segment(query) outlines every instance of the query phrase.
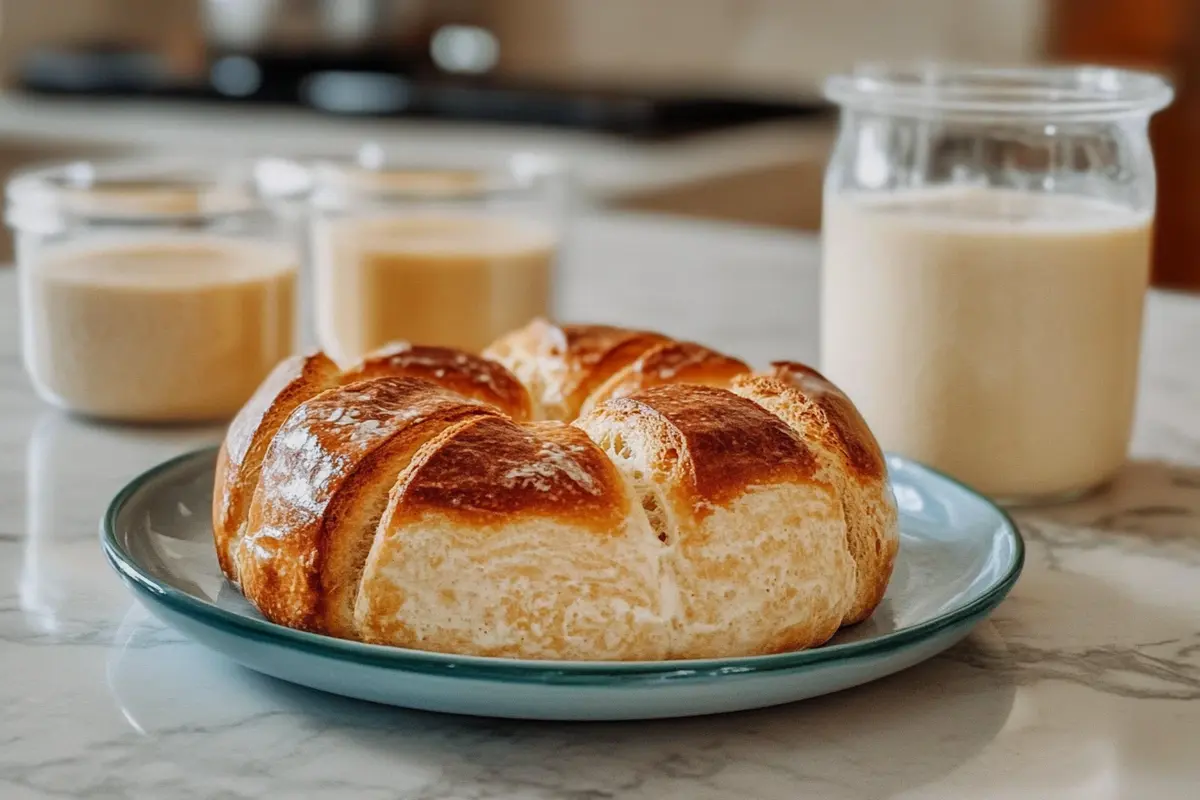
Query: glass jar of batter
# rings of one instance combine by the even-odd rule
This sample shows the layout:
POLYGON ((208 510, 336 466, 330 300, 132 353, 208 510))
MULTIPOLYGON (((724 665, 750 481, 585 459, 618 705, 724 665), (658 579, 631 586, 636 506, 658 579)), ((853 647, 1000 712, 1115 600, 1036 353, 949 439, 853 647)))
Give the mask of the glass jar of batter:
POLYGON ((476 161, 391 158, 378 148, 367 145, 354 160, 317 162, 312 168, 310 238, 317 336, 323 348, 335 359, 346 364, 383 345, 401 341, 479 351, 499 335, 550 312, 554 266, 561 247, 568 208, 568 185, 561 164, 547 156, 528 154, 476 161))
POLYGON ((132 422, 189 422, 232 417, 276 363, 294 350, 297 333, 297 272, 300 261, 298 231, 285 209, 306 186, 307 176, 299 167, 275 161, 212 161, 158 158, 52 166, 18 175, 8 186, 7 222, 15 232, 24 361, 36 391, 49 402, 85 416, 132 422))
POLYGON ((1025 503, 1073 497, 1109 480, 1126 459, 1134 411, 1143 305, 1149 272, 1156 183, 1148 132, 1148 119, 1171 101, 1171 88, 1158 76, 1106 68, 987 69, 927 65, 909 68, 871 66, 829 80, 825 93, 841 106, 841 127, 825 183, 821 351, 823 371, 852 397, 885 448, 925 462, 1006 502, 1025 503))

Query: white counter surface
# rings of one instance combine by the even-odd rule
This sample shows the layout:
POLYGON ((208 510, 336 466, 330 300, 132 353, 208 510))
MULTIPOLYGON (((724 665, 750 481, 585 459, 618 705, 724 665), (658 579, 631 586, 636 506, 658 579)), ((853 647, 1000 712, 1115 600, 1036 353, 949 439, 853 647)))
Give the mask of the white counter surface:
MULTIPOLYGON (((3 270, 0 284, 0 798, 164 798, 345 798, 435 800, 462 798, 705 800, 823 798, 1164 800, 1200 797, 1200 326, 1200 297, 1155 293, 1149 299, 1144 368, 1133 460, 1111 489, 1082 503, 1018 515, 1029 548, 1025 572, 1009 599, 963 643, 926 664, 877 683, 791 706, 719 717, 637 724, 548 724, 457 718, 369 705, 286 685, 246 671, 166 630, 134 603, 99 553, 97 519, 113 493, 136 472, 219 434, 211 429, 128 429, 85 424, 38 403, 19 366, 12 271, 3 270)), ((771 232, 641 218, 586 219, 562 280, 565 315, 657 326, 759 359, 814 356, 816 245, 811 239, 771 232)))

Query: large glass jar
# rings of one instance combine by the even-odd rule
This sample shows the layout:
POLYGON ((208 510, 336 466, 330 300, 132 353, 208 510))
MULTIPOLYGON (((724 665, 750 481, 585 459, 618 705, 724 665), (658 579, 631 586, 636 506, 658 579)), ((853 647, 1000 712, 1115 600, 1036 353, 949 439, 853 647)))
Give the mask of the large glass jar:
POLYGON ((561 245, 568 206, 568 187, 562 167, 554 159, 530 153, 507 157, 445 160, 397 156, 366 145, 355 159, 314 164, 310 248, 315 278, 314 300, 319 342, 337 360, 346 364, 379 347, 399 340, 479 351, 499 335, 550 312, 553 269, 561 245))
POLYGON ((20 174, 8 186, 7 221, 15 232, 25 365, 39 394, 54 404, 85 415, 113 420, 147 422, 215 420, 234 415, 269 371, 295 348, 297 272, 300 259, 298 229, 280 209, 306 185, 303 170, 284 163, 151 158, 116 162, 76 162, 20 174))
POLYGON ((1009 503, 1037 502, 1077 495, 1105 482, 1118 470, 1127 455, 1136 393, 1142 312, 1148 277, 1155 202, 1155 171, 1147 132, 1149 116, 1169 103, 1172 90, 1157 76, 1106 68, 975 69, 932 65, 910 68, 867 67, 828 80, 826 95, 841 106, 841 127, 825 182, 821 347, 823 371, 850 394, 886 449, 921 460, 1009 503))

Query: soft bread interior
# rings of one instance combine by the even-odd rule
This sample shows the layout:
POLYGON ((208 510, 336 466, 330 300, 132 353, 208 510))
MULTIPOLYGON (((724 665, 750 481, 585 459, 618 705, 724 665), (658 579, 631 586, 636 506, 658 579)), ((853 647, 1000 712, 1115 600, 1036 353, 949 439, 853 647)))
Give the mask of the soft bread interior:
POLYGON ((437 382, 438 376, 456 378, 454 389, 481 402, 502 406, 502 411, 521 418, 529 414, 530 402, 525 389, 499 365, 482 363, 478 357, 444 348, 396 348, 380 350, 344 372, 323 352, 287 359, 275 368, 235 418, 225 436, 218 459, 213 508, 215 546, 223 573, 236 585, 239 579, 236 553, 246 533, 252 501, 261 479, 262 463, 274 438, 286 420, 300 405, 325 391, 366 379, 393 377, 417 377, 437 382))
POLYGON ((484 351, 484 356, 497 361, 509 369, 528 387, 537 407, 536 419, 570 421, 579 415, 581 407, 598 387, 653 348, 670 340, 661 334, 602 325, 555 325, 543 320, 535 320, 528 325, 501 338, 484 351))
POLYGON ((551 386, 561 382, 562 362, 546 357, 553 325, 543 320, 534 320, 524 328, 512 332, 494 342, 482 352, 483 357, 499 363, 512 372, 527 389, 532 399, 532 418, 537 420, 562 419, 565 411, 551 396, 551 386))
POLYGON ((735 501, 713 508, 682 541, 677 571, 681 594, 688 599, 683 636, 675 651, 675 658, 721 657, 730 653, 766 654, 803 649, 823 644, 836 633, 853 594, 853 564, 846 548, 845 527, 832 492, 821 484, 782 484, 749 489, 735 501))
POLYGON ((675 464, 661 465, 651 465, 646 456, 654 450, 646 443, 644 433, 636 430, 628 432, 628 441, 625 433, 618 429, 604 429, 598 426, 588 433, 597 437, 593 440, 609 457, 625 477, 630 487, 647 517, 648 523, 660 542, 669 546, 677 539, 677 522, 657 481, 652 478, 653 474, 672 468, 675 464))
POLYGON ((427 440, 466 415, 502 416, 498 411, 417 378, 382 378, 344 385, 322 393, 298 406, 279 430, 265 459, 245 535, 236 554, 243 592, 269 620, 297 627, 351 637, 354 629, 346 622, 363 555, 389 488, 414 451, 427 440))
POLYGON ((364 640, 423 649, 503 657, 628 660, 666 658, 669 638, 660 598, 659 545, 625 481, 580 432, 553 422, 521 427, 492 420, 463 423, 425 446, 397 482, 366 564, 354 614, 364 640), (445 501, 446 470, 477 477, 492 468, 490 477, 473 482, 465 479, 455 493, 459 503, 445 501), (480 446, 491 444, 491 456, 480 446))
POLYGON ((624 404, 622 413, 606 405, 576 422, 629 478, 664 548, 662 588, 665 608, 672 608, 671 658, 701 658, 786 651, 823 644, 837 631, 853 594, 853 563, 846 548, 845 524, 835 495, 827 484, 802 480, 779 480, 748 486, 731 498, 715 503, 696 495, 690 481, 688 444, 666 423, 652 414, 630 411, 635 405, 624 404))
POLYGON ((323 563, 321 574, 323 601, 321 625, 327 633, 344 638, 360 638, 354 619, 354 608, 365 564, 389 501, 389 494, 420 448, 428 442, 437 438, 462 420, 486 414, 485 410, 464 408, 462 412, 424 421, 390 438, 356 468, 354 475, 334 498, 325 516, 323 563))
MULTIPOLYGON (((821 406, 821 397, 813 398, 795 386, 775 378, 756 376, 737 379, 731 388, 735 393, 752 400, 781 419, 797 432, 819 459, 818 478, 834 486, 846 521, 848 547, 855 565, 855 598, 845 614, 844 624, 853 624, 869 617, 881 600, 889 582, 898 545, 896 510, 878 446, 863 422, 851 428, 821 406), (852 467, 850 450, 856 447, 873 449, 876 473, 865 473, 852 467), (869 441, 846 443, 853 435, 871 437, 869 441)), ((834 396, 825 402, 850 403, 834 396)))

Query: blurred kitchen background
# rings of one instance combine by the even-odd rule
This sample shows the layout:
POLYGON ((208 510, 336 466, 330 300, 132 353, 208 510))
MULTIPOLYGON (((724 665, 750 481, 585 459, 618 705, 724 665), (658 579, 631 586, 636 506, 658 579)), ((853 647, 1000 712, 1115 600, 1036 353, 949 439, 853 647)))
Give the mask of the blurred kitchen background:
MULTIPOLYGON (((1163 285, 1200 284, 1200 271, 1186 257, 1200 231, 1190 218, 1200 206, 1200 161, 1189 144, 1200 140, 1200 108, 1192 86, 1200 74, 1200 3, 1192 0, 474 0, 8 0, 0 5, 0 170, 5 174, 31 162, 172 150, 310 155, 349 153, 366 138, 421 152, 540 149, 570 158, 586 203, 809 230, 819 228, 821 177, 837 120, 818 95, 823 76, 862 60, 933 59, 1013 64, 1059 60, 1104 62, 1167 71, 1179 85, 1179 101, 1156 125, 1162 193, 1156 278, 1163 285)), ((0 261, 12 260, 6 239, 0 261)))

